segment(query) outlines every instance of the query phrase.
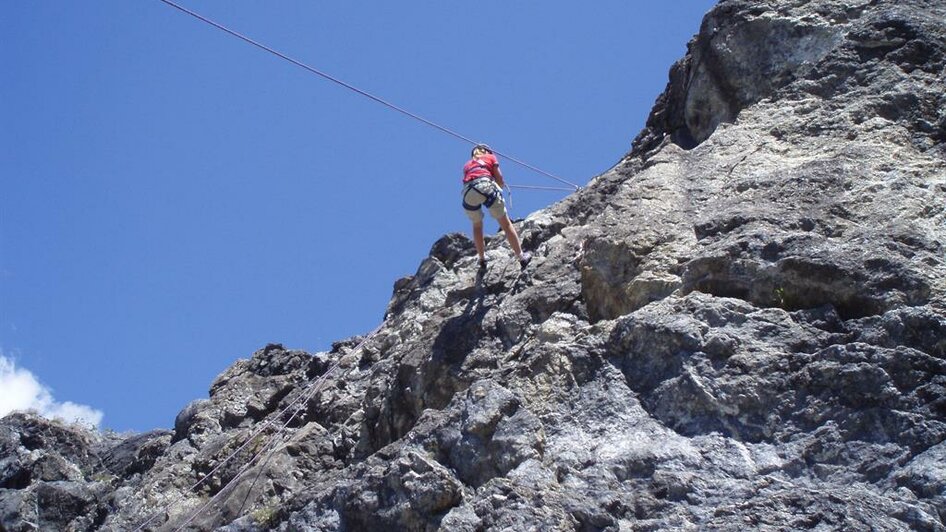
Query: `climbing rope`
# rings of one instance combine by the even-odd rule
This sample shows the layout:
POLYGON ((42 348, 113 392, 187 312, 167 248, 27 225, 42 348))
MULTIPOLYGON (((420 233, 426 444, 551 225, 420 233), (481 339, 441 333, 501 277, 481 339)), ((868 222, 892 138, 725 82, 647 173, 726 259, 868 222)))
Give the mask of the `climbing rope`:
POLYGON ((567 191, 571 192, 572 189, 560 187, 537 186, 523 185, 513 185, 507 184, 507 187, 511 188, 520 189, 540 190, 557 191, 567 191))
MULTIPOLYGON (((281 418, 298 404, 299 406, 289 419, 275 433, 270 436, 259 452, 252 457, 227 484, 222 487, 213 498, 195 511, 178 530, 180 530, 194 519, 212 502, 232 484, 236 482, 271 445, 276 439, 291 423, 301 410, 302 406, 306 405, 319 390, 322 383, 340 367, 340 356, 326 372, 310 383, 289 405, 284 408, 275 416, 271 416, 245 440, 243 444, 225 458, 215 467, 187 489, 184 493, 190 493, 202 485, 253 442, 260 435, 268 428, 275 425, 273 421, 281 418)), ((154 512, 151 517, 134 529, 134 532, 141 531, 161 514, 168 511, 185 496, 179 495, 162 506, 160 511, 154 512)), ((356 352, 375 335, 385 326, 383 322, 360 341, 350 353, 356 352)))
MULTIPOLYGON (((261 434, 273 424, 272 418, 264 423, 246 439, 242 445, 225 458, 215 467, 196 482, 185 490, 185 494, 192 492, 202 485, 240 453, 261 434)), ((179 494, 163 506, 160 511, 152 512, 151 517, 134 529, 134 532, 142 530, 164 512, 169 510, 184 497, 179 494)), ((295 400, 275 417, 276 420, 298 403, 300 399, 307 396, 308 388, 307 390, 299 395, 295 400)))
MULTIPOLYGON (((180 525, 175 530, 175 532, 181 532, 189 524, 208 508, 225 494, 231 486, 233 486, 257 463, 264 453, 268 455, 266 462, 279 447, 279 438, 289 426, 302 409, 297 409, 275 434, 273 434, 270 438, 250 460, 245 463, 233 478, 229 481, 210 499, 196 510, 180 525)), ((303 404, 307 403, 318 389, 313 389, 310 393, 306 394, 306 398, 303 404)))
MULTIPOLYGON (((473 145, 479 143, 459 133, 420 116, 370 93, 304 63, 201 15, 170 0, 158 0, 165 4, 237 38, 336 84, 370 99, 406 116, 419 121, 444 133, 473 145)), ((556 180, 571 187, 568 191, 580 190, 580 186, 516 158, 510 155, 494 150, 495 154, 503 157, 523 167, 556 180)))

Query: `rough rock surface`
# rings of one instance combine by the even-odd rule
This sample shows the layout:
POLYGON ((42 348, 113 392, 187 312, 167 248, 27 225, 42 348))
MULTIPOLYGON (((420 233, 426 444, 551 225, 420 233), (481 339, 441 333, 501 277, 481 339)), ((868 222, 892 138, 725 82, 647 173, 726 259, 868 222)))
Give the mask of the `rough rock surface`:
POLYGON ((413 276, 398 281, 379 329, 314 355, 271 345, 232 366, 213 383, 209 397, 184 407, 171 430, 124 437, 102 435, 20 414, 0 421, 0 528, 7 530, 297 530, 666 530, 697 529, 946 530, 946 5, 940 0, 724 0, 708 14, 627 157, 573 196, 518 223, 525 245, 536 257, 522 275, 500 236, 489 240, 490 269, 478 276, 472 242, 455 233, 439 240, 413 276))

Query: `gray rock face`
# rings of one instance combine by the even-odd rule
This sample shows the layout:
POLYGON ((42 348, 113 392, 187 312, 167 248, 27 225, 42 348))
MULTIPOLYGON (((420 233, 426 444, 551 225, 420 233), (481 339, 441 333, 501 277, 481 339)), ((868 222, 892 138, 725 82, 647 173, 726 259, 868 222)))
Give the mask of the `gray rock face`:
POLYGON ((525 246, 535 257, 523 274, 499 235, 488 240, 489 270, 478 275, 472 243, 464 235, 450 234, 437 241, 414 275, 397 281, 381 327, 369 334, 336 343, 330 352, 311 355, 272 344, 228 369, 212 385, 209 396, 184 407, 171 430, 131 436, 105 436, 19 414, 0 421, 0 526, 5 530, 323 530, 665 530, 698 529, 945 530, 946 516, 946 12, 940 0, 724 0, 708 14, 627 156, 581 191, 517 224, 525 246))

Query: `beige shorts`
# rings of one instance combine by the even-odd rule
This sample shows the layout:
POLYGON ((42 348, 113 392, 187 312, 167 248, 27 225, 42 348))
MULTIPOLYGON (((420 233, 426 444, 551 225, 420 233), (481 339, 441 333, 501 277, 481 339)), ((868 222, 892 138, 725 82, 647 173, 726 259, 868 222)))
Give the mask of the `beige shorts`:
POLYGON ((506 215, 506 211, 503 196, 498 186, 495 182, 489 179, 482 179, 472 183, 465 184, 461 193, 464 211, 467 215, 474 223, 483 221, 484 216, 480 207, 488 200, 490 193, 494 194, 495 199, 488 209, 492 217, 497 220, 506 215), (476 208, 472 209, 467 208, 467 205, 476 208))

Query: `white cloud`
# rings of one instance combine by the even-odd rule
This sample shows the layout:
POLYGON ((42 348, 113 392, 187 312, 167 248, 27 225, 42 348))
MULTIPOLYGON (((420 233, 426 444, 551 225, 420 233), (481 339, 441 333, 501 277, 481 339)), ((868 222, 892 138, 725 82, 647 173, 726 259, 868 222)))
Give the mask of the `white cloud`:
POLYGON ((47 418, 54 418, 69 422, 76 422, 99 427, 104 413, 91 407, 70 402, 58 402, 53 398, 51 389, 45 386, 28 370, 16 367, 13 361, 0 354, 0 418, 14 411, 21 411, 32 410, 47 418))

